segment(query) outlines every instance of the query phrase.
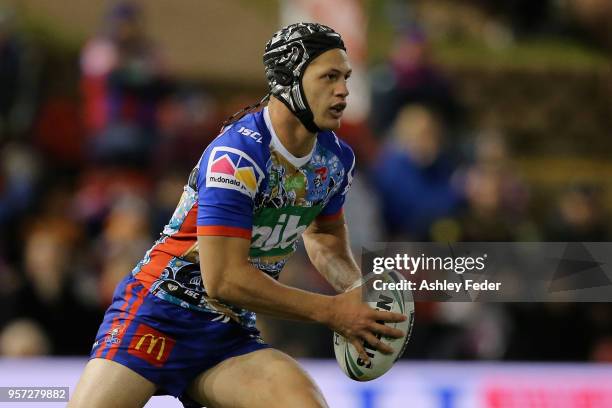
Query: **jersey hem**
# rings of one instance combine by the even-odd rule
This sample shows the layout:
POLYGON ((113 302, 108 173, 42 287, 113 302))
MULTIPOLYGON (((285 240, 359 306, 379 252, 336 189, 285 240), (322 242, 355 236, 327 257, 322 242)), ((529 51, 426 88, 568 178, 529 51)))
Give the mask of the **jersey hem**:
POLYGON ((237 237, 251 240, 252 231, 249 229, 239 227, 217 226, 197 226, 197 236, 218 236, 237 237))
POLYGON ((342 216, 343 212, 343 208, 340 209, 340 210, 333 214, 327 215, 318 215, 316 218, 317 220, 327 222, 334 221, 338 219, 342 216))

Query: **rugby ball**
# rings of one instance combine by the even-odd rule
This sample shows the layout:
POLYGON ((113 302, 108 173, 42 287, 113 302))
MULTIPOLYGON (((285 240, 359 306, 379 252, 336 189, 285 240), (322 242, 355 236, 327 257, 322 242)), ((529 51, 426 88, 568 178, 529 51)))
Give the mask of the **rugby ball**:
POLYGON ((371 300, 366 303, 374 309, 400 313, 408 317, 404 322, 384 323, 390 326, 399 329, 405 333, 404 337, 398 338, 380 337, 381 341, 392 347, 394 351, 390 354, 385 354, 364 343, 365 350, 370 358, 369 364, 365 364, 360 357, 354 346, 338 333, 334 332, 333 341, 336 360, 344 373, 350 378, 357 381, 369 381, 384 375, 402 355, 409 341, 414 321, 414 302, 411 292, 407 290, 373 290, 370 282, 379 278, 384 282, 398 282, 403 279, 402 275, 394 271, 385 271, 382 275, 376 275, 363 289, 370 291, 366 298, 371 300))

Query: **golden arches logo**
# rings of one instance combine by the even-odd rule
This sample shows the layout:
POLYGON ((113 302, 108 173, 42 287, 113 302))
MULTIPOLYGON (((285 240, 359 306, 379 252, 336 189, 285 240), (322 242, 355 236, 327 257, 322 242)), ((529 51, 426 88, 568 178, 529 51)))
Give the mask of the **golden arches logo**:
POLYGON ((129 346, 128 353, 142 359, 155 366, 160 367, 166 362, 176 342, 175 340, 164 333, 158 331, 151 327, 141 323, 137 328, 133 335, 129 346))
POLYGON ((165 337, 158 337, 148 333, 143 335, 142 335, 135 347, 136 350, 140 350, 140 349, 144 342, 146 338, 150 338, 149 344, 147 349, 145 352, 150 355, 153 351, 158 342, 158 341, 162 341, 158 352, 156 358, 159 361, 163 355, 166 340, 165 337))

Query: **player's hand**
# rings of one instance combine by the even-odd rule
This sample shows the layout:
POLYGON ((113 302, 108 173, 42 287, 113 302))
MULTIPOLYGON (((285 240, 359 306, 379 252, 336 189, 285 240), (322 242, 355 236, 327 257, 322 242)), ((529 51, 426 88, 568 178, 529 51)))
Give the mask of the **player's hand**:
POLYGON ((363 302, 361 295, 361 287, 348 292, 333 296, 332 305, 329 311, 329 317, 326 323, 331 329, 343 336, 355 347, 363 361, 368 362, 369 360, 364 347, 364 342, 384 353, 390 353, 394 350, 380 340, 381 335, 387 337, 398 338, 404 335, 402 331, 385 325, 384 322, 400 322, 406 320, 405 316, 401 314, 373 309, 363 302))

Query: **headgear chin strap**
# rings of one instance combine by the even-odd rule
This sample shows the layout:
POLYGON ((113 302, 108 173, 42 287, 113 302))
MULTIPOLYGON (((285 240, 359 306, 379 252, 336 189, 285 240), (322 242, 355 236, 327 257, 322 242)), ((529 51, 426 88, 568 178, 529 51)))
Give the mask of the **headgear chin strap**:
POLYGON ((302 79, 307 66, 319 55, 331 49, 339 49, 346 50, 341 36, 331 28, 317 23, 296 23, 285 27, 275 33, 272 38, 266 45, 263 58, 269 89, 269 93, 278 99, 297 117, 307 130, 313 133, 321 131, 314 121, 314 115, 308 104, 303 87, 302 79))

